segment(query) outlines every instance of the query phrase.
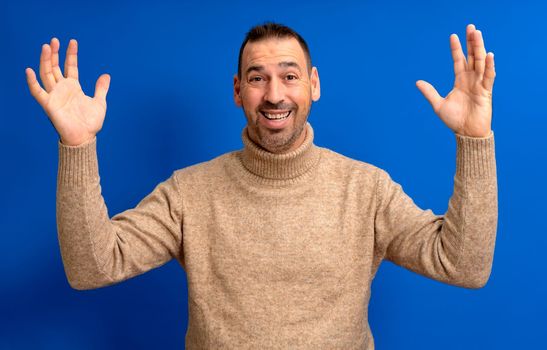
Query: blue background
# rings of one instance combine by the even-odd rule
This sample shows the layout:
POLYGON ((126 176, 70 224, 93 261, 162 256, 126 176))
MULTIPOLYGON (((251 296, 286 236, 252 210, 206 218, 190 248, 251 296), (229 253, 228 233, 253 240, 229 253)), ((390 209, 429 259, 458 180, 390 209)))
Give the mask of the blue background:
POLYGON ((243 112, 232 103, 232 83, 240 43, 249 27, 269 19, 292 26, 306 38, 321 78, 322 96, 310 115, 317 144, 386 169, 419 206, 443 213, 451 194, 455 164, 455 140, 414 85, 417 79, 429 80, 443 96, 452 88, 453 74, 448 37, 454 32, 464 39, 466 23, 475 23, 484 33, 487 50, 495 52, 497 76, 494 91, 494 130, 496 135, 499 183, 499 225, 493 272, 485 289, 467 290, 435 282, 384 262, 373 284, 369 318, 378 349, 528 349, 546 347, 547 309, 545 197, 546 124, 546 1, 338 1, 334 2, 298 1, 253 2, 233 1, 220 3, 201 1, 197 4, 160 0, 149 4, 132 1, 105 2, 33 1, 21 0, 0 3, 1 80, 0 93, 2 182, 0 265, 0 349, 115 349, 182 348, 187 324, 187 291, 184 270, 175 262, 115 286, 86 292, 71 290, 65 278, 56 235, 55 194, 57 164, 57 135, 40 107, 28 93, 24 73, 26 66, 38 69, 40 46, 56 35, 61 41, 63 56, 69 38, 80 40, 80 79, 85 92, 92 94, 97 76, 107 71, 112 77, 106 120, 97 140, 103 191, 111 215, 134 206, 172 171, 241 147, 240 133, 245 123, 243 112))

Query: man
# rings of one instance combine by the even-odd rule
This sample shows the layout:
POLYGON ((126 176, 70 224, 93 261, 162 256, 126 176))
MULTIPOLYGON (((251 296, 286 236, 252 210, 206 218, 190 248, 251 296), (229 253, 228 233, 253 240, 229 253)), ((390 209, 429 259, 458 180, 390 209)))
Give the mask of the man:
POLYGON ((93 98, 84 95, 78 82, 77 44, 73 39, 68 46, 63 77, 58 60, 59 42, 55 39, 42 47, 40 75, 45 91, 30 68, 26 70, 30 91, 45 110, 60 136, 57 205, 59 239, 67 277, 73 289, 89 289, 113 284, 142 273, 176 258, 188 274, 189 324, 185 342, 188 349, 294 349, 374 349, 374 343, 367 320, 370 284, 383 258, 431 278, 469 288, 481 288, 490 276, 497 221, 497 189, 491 115, 492 89, 495 76, 493 54, 486 54, 481 32, 472 25, 467 26, 467 61, 456 34, 450 37, 455 73, 455 88, 443 99, 426 81, 416 83, 438 115, 457 136, 457 166, 453 194, 444 217, 420 209, 383 170, 313 145, 313 128, 306 122, 312 102, 320 98, 320 83, 317 68, 312 66, 310 52, 302 37, 286 26, 269 23, 252 28, 241 46, 238 71, 234 79, 234 100, 244 111, 248 123, 242 134, 244 149, 177 171, 135 207, 109 219, 100 189, 95 139, 105 117, 109 75, 99 77, 93 98))

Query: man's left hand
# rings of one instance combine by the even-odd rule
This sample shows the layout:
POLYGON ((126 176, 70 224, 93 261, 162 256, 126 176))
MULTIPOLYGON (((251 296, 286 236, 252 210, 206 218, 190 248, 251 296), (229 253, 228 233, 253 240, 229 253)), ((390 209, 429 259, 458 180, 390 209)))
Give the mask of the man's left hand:
POLYGON ((445 98, 441 97, 432 85, 422 80, 417 81, 416 85, 432 106, 435 112, 445 124, 457 134, 472 137, 486 137, 490 135, 492 115, 492 93, 495 76, 494 59, 493 53, 486 53, 481 31, 477 30, 471 23, 466 30, 468 55, 466 60, 458 37, 455 33, 450 36, 450 45, 454 64, 455 80, 453 89, 445 98))

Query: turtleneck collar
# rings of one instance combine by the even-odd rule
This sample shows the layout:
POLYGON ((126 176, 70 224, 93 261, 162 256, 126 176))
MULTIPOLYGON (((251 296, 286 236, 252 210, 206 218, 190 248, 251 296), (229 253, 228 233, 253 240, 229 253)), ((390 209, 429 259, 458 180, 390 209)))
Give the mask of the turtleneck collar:
POLYGON ((302 144, 296 150, 282 154, 274 154, 263 149, 248 137, 247 127, 243 128, 242 137, 244 148, 241 153, 241 160, 243 165, 247 170, 256 175, 263 178, 276 180, 293 179, 309 171, 318 162, 320 155, 320 149, 313 144, 314 133, 311 126, 308 122, 305 127, 306 136, 302 144))

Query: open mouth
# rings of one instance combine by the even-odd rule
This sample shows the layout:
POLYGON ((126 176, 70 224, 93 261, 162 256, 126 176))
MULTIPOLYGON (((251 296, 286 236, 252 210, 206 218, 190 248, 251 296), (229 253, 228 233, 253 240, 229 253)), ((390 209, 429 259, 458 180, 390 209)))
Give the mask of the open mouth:
POLYGON ((277 121, 279 120, 283 120, 289 117, 291 113, 291 111, 280 112, 278 113, 274 113, 262 111, 259 112, 268 120, 273 120, 277 121))

